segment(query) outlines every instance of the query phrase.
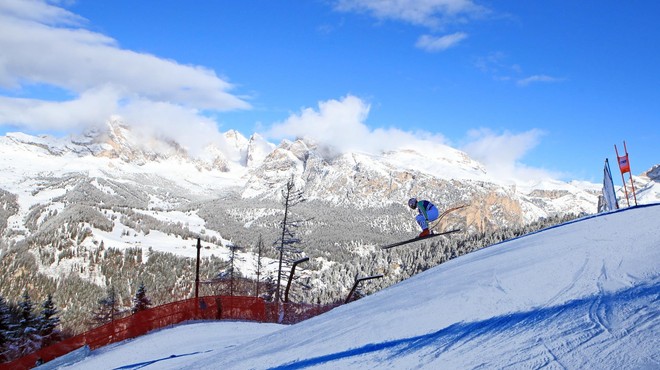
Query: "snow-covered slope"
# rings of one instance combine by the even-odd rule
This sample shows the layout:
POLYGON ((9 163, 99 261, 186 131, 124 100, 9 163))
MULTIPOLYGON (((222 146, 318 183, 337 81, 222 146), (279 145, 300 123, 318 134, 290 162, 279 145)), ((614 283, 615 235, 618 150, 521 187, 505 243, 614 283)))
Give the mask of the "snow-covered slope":
POLYGON ((234 346, 197 340, 213 333, 221 337, 241 334, 243 329, 222 323, 197 327, 186 335, 178 328, 168 337, 165 331, 99 351, 83 361, 65 368, 80 369, 101 366, 116 368, 137 368, 147 361, 160 359, 152 368, 169 369, 185 367, 200 369, 380 369, 549 368, 589 369, 654 368, 660 367, 660 231, 660 203, 583 219, 483 249, 450 261, 382 291, 309 320, 271 333, 274 328, 264 326, 260 338, 234 346), (162 342, 188 343, 184 351, 167 346, 163 352, 144 351, 162 342))

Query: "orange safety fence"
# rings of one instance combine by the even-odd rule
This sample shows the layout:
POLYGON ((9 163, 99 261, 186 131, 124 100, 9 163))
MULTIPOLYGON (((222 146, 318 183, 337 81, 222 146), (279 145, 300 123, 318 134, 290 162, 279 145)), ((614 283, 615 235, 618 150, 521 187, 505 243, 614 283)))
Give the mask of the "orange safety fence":
POLYGON ((119 319, 89 331, 64 340, 7 363, 0 364, 0 369, 29 369, 39 362, 47 362, 85 346, 93 350, 109 344, 140 336, 154 330, 193 320, 242 320, 263 322, 267 321, 266 308, 264 299, 253 297, 219 296, 208 296, 175 302, 141 311, 127 317, 119 319))

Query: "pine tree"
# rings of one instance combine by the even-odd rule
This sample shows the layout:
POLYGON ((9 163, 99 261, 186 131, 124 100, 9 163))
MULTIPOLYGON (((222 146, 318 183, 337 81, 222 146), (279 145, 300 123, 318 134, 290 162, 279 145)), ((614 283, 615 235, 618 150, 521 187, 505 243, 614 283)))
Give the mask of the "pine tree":
POLYGON ((12 323, 12 316, 8 305, 4 298, 0 295, 0 363, 7 361, 13 358, 12 354, 15 350, 14 345, 15 344, 14 331, 12 323))
POLYGON ((143 282, 141 282, 139 287, 134 298, 133 297, 133 302, 132 313, 134 313, 148 309, 151 305, 151 301, 146 295, 146 289, 143 282))
POLYGON ((277 287, 275 278, 273 274, 269 272, 268 272, 265 279, 263 283, 264 287, 264 293, 261 294, 261 296, 265 301, 269 301, 270 302, 274 301, 275 293, 277 287))
POLYGON ((34 306, 26 289, 23 294, 22 299, 18 305, 19 310, 18 341, 18 349, 21 355, 28 354, 37 350, 41 347, 42 338, 39 334, 39 328, 40 324, 38 319, 34 314, 34 306))
POLYGON ((98 301, 99 305, 93 317, 94 322, 98 327, 112 321, 114 321, 115 317, 118 313, 118 304, 116 292, 113 286, 108 289, 106 297, 103 298, 98 301))
POLYGON ((43 339, 42 347, 44 347, 61 340, 61 332, 58 328, 60 324, 60 318, 57 316, 58 312, 53 301, 52 294, 48 294, 47 299, 43 302, 40 320, 40 334, 43 339))

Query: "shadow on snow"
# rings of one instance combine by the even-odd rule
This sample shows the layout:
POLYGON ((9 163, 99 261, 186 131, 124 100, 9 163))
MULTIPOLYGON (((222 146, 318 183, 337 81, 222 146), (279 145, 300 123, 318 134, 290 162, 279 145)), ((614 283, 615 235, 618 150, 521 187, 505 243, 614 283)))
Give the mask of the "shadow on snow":
POLYGON ((290 362, 271 369, 300 369, 364 355, 381 353, 385 358, 391 360, 415 353, 432 356, 432 360, 437 358, 447 351, 480 339, 486 340, 499 334, 505 334, 510 338, 512 333, 523 332, 531 329, 543 334, 542 328, 561 320, 575 321, 563 329, 562 335, 581 334, 581 339, 576 342, 578 346, 585 343, 591 338, 607 331, 609 335, 616 336, 619 331, 625 334, 628 328, 615 328, 608 322, 607 317, 618 317, 615 313, 632 318, 635 322, 658 322, 660 312, 657 308, 660 297, 660 282, 657 276, 650 284, 636 286, 616 292, 602 295, 596 295, 574 300, 558 306, 544 307, 525 312, 513 313, 480 321, 467 323, 458 323, 428 334, 378 343, 367 344, 361 347, 317 357, 290 362), (584 332, 591 332, 586 340, 584 332))

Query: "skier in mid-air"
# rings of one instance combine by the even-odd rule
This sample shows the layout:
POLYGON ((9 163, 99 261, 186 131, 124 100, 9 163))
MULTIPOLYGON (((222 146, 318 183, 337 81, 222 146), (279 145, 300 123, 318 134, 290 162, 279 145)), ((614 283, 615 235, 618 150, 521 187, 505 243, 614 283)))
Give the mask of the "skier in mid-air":
POLYGON ((436 220, 439 216, 439 212, 437 208, 434 204, 427 200, 422 200, 418 201, 415 197, 409 199, 408 206, 412 209, 417 209, 419 213, 416 217, 416 221, 422 229, 422 231, 418 237, 424 237, 430 235, 429 222, 436 220))

